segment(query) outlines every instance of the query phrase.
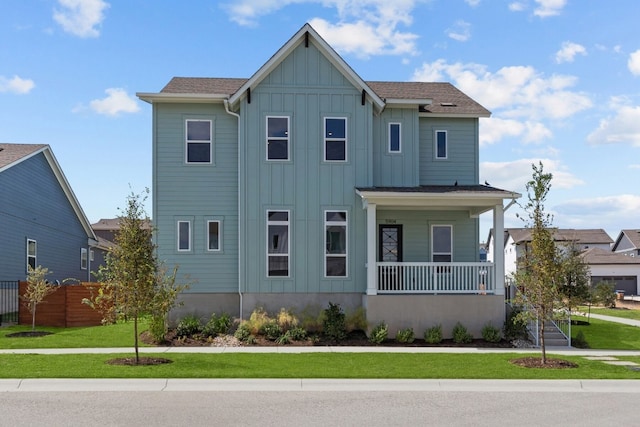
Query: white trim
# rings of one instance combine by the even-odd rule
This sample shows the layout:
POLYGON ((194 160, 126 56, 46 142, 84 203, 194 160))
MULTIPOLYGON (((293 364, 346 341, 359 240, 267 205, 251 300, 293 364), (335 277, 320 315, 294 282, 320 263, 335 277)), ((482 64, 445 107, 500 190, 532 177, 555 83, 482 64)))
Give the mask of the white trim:
POLYGON ((290 245, 291 239, 291 214, 290 210, 282 209, 266 209, 266 238, 265 242, 266 246, 266 278, 287 278, 291 277, 291 249, 290 245), (269 254, 269 227, 272 225, 283 225, 287 227, 287 250, 286 254, 282 253, 269 254), (287 276, 269 275, 269 257, 287 257, 287 276), (277 213, 287 213, 287 221, 269 221, 269 215, 270 212, 277 213))
POLYGON ((87 248, 81 248, 81 270, 87 270, 88 266, 88 252, 87 248))
POLYGON ((344 116, 325 116, 323 119, 323 162, 330 163, 344 163, 348 162, 348 118, 344 116), (327 142, 332 141, 341 141, 344 140, 344 160, 327 160, 327 142), (344 120, 344 129, 345 133, 344 138, 327 138, 327 119, 338 120, 344 120))
POLYGON ((218 219, 212 219, 206 221, 206 251, 209 252, 222 252, 222 221, 218 219), (218 236, 217 234, 218 248, 216 249, 211 249, 210 232, 210 223, 218 223, 218 236))
POLYGON ((448 261, 435 261, 433 256, 440 255, 449 255, 451 259, 448 262, 453 262, 453 255, 454 251, 453 244, 453 225, 449 224, 431 224, 430 231, 431 229, 431 262, 446 262, 448 261), (449 240, 450 252, 436 252, 434 245, 435 241, 434 234, 434 227, 449 228, 449 240))
POLYGON ((185 164, 191 165, 206 164, 213 164, 213 121, 210 119, 185 119, 185 125, 184 129, 185 133, 185 147, 184 158, 185 164), (190 143, 199 144, 205 143, 209 144, 209 158, 208 162, 192 161, 190 162, 188 159, 188 147, 190 143), (209 122, 209 140, 189 140, 188 134, 189 122, 209 122))
POLYGON ((33 268, 37 267, 37 242, 35 239, 31 239, 27 238, 26 241, 26 264, 25 268, 28 273, 29 259, 31 258, 35 259, 34 260, 34 266, 33 268), (34 243, 34 254, 30 256, 29 249, 29 245, 30 241, 34 243))
POLYGON ((189 93, 147 93, 139 92, 135 95, 140 99, 151 104, 156 103, 180 103, 184 102, 197 103, 206 103, 223 102, 230 97, 226 94, 211 94, 189 93))
POLYGON ((401 122, 388 122, 388 135, 387 154, 397 154, 402 153, 402 126, 401 122), (398 150, 396 151, 392 150, 392 126, 398 125, 398 150))
POLYGON ((324 228, 323 229, 324 238, 323 271, 323 275, 325 279, 345 278, 349 278, 349 259, 348 255, 349 251, 349 225, 348 227, 349 214, 347 210, 341 209, 329 209, 324 210, 323 217, 324 228), (345 243, 344 254, 333 254, 327 252, 327 228, 330 226, 343 226, 345 230, 345 243), (327 257, 340 258, 345 258, 345 276, 327 276, 327 257), (344 213, 345 219, 344 221, 327 221, 327 213, 335 213, 344 213))
POLYGON ((435 130, 434 131, 434 159, 439 160, 447 160, 448 158, 449 149, 448 145, 448 134, 447 130, 443 130, 437 129, 435 130), (445 156, 443 157, 439 156, 438 153, 438 134, 440 133, 444 133, 445 137, 445 156))
POLYGON ((191 225, 191 221, 187 220, 178 220, 176 223, 177 227, 176 232, 176 248, 178 252, 190 252, 192 245, 191 225), (185 222, 188 226, 187 234, 188 240, 187 239, 188 247, 189 248, 183 249, 180 247, 181 239, 181 234, 180 225, 185 222))
POLYGON ((291 161, 291 121, 289 116, 277 115, 267 115, 265 122, 265 157, 266 161, 271 162, 282 162, 291 161), (284 159, 273 159, 269 158, 269 140, 286 141, 287 145, 287 157, 284 159), (269 119, 274 119, 283 118, 287 120, 287 126, 286 137, 269 137, 269 119))

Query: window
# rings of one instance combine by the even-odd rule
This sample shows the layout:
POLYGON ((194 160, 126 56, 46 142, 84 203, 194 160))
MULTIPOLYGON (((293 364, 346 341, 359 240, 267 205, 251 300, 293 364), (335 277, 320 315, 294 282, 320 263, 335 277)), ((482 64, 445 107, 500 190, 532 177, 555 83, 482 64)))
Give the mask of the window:
POLYGON ((178 251, 191 251, 191 240, 190 227, 191 223, 188 221, 178 221, 177 226, 177 231, 178 251))
POLYGON ((432 225, 432 262, 452 262, 452 225, 432 225))
POLYGON ((90 261, 93 262, 94 260, 94 251, 92 250, 89 251, 90 261))
MULTIPOLYGON (((27 246, 26 250, 27 260, 27 266, 29 266, 33 269, 35 269, 37 264, 37 243, 36 241, 31 239, 27 239, 27 246)), ((28 267, 27 270, 28 272, 28 267)))
POLYGON ((447 141, 447 131, 441 130, 437 130, 435 133, 435 155, 436 159, 447 159, 448 154, 447 141))
POLYGON ((267 211, 267 277, 289 276, 289 211, 267 211))
POLYGON ((346 161, 346 147, 347 143, 346 134, 346 118, 325 118, 325 142, 324 146, 325 150, 325 161, 346 161))
POLYGON ((325 277, 347 277, 347 211, 325 211, 325 277))
POLYGON ((289 160, 289 117, 267 117, 267 160, 289 160))
POLYGON ((389 138, 388 153, 401 153, 401 123, 389 123, 389 138))
POLYGON ((86 248, 81 248, 81 268, 82 270, 86 270, 87 269, 88 261, 88 252, 86 248))
POLYGON ((209 120, 186 120, 186 163, 212 163, 212 122, 209 120))
POLYGON ((221 243, 220 234, 220 221, 216 220, 207 221, 207 242, 208 240, 207 249, 210 251, 220 251, 220 241, 221 243))

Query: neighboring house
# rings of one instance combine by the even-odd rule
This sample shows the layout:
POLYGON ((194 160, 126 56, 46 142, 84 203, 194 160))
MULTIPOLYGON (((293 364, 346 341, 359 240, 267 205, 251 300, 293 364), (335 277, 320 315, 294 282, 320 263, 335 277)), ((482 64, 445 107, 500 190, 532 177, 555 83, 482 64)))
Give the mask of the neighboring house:
POLYGON ((94 263, 95 251, 103 251, 86 217, 49 146, 25 144, 0 144, 0 280, 26 280, 28 264, 34 267, 39 265, 48 268, 51 273, 47 278, 52 281, 71 278, 83 281, 92 281, 91 270, 98 268, 94 263))
MULTIPOLYGON (((139 98, 153 104, 153 214, 159 258, 189 277, 191 285, 180 313, 235 312, 246 318, 256 306, 271 310, 325 307, 331 301, 348 310, 364 307, 370 326, 385 320, 392 338, 399 328, 413 327, 417 334, 436 324, 442 324, 445 336, 459 320, 477 337, 486 323, 501 327, 505 317, 503 260, 498 256, 492 264, 479 262, 479 214, 492 211, 495 229, 504 229, 503 201, 519 198, 520 194, 479 184, 479 119, 491 113, 449 83, 395 82, 365 82, 307 23, 249 79, 175 77, 158 93, 137 93, 139 98)), ((496 251, 503 254, 502 239, 496 251)))
POLYGON ((591 280, 591 285, 606 281, 614 284, 614 290, 618 291, 622 291, 627 295, 638 295, 640 291, 638 287, 640 274, 640 257, 633 257, 599 248, 591 248, 584 251, 582 255, 585 263, 589 265, 591 280))
MULTIPOLYGON (((570 245, 574 246, 579 250, 583 250, 591 248, 597 248, 609 251, 613 241, 609 235, 602 229, 561 229, 553 228, 553 237, 556 243, 560 246, 565 246, 570 245)), ((505 273, 508 277, 517 271, 517 261, 522 255, 526 247, 531 241, 531 228, 508 228, 504 230, 504 251, 505 273)), ((491 228, 487 241, 488 250, 487 259, 491 263, 495 256, 493 241, 494 241, 494 232, 491 228)))
POLYGON ((640 257, 640 229, 630 229, 626 230, 622 230, 618 236, 612 248, 612 251, 626 255, 631 256, 636 256, 640 257))

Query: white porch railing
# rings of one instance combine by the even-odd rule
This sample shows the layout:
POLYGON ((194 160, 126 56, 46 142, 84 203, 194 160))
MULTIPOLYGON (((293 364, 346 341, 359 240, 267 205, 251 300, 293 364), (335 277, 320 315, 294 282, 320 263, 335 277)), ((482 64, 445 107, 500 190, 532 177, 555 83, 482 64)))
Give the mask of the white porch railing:
POLYGON ((382 294, 495 294, 495 271, 493 263, 481 262, 466 263, 456 262, 447 263, 395 262, 377 262, 377 293, 382 294))

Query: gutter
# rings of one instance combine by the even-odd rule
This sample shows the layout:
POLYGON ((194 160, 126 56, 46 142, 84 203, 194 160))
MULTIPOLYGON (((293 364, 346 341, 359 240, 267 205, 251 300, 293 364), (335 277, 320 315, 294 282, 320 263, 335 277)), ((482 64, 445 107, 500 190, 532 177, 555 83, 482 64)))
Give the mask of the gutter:
MULTIPOLYGON (((242 240, 242 235, 241 228, 242 230, 241 211, 241 202, 240 191, 238 191, 238 283, 239 305, 239 319, 242 320, 243 316, 243 312, 242 273, 242 247, 243 249, 242 240)), ((229 100, 224 98, 223 102, 225 110, 228 114, 236 117, 238 125, 237 133, 238 141, 238 185, 240 186, 241 171, 240 168, 241 157, 240 142, 240 115, 229 110, 229 100)))

